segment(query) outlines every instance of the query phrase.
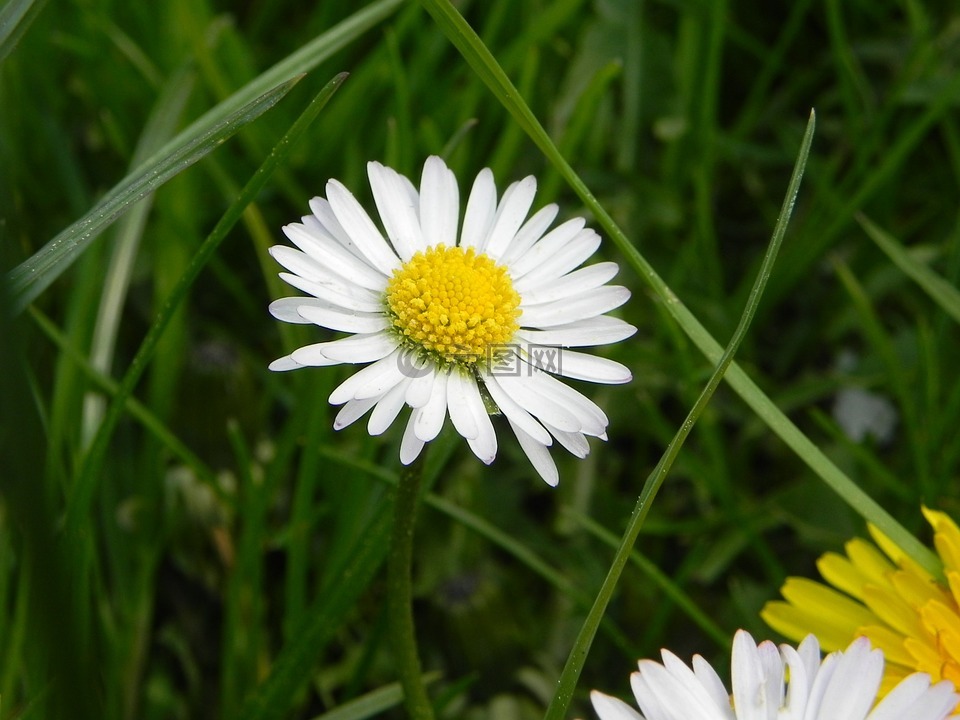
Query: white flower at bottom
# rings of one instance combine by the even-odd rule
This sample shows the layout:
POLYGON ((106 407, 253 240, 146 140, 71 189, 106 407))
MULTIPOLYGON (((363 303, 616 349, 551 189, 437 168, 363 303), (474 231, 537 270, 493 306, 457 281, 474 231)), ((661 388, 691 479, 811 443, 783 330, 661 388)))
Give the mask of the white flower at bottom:
POLYGON ((605 284, 619 271, 613 262, 580 267, 597 249, 601 238, 579 218, 569 220, 548 231, 559 210, 550 204, 527 218, 537 187, 532 176, 510 185, 498 201, 492 173, 486 168, 474 180, 460 230, 459 190, 455 177, 439 157, 430 157, 424 165, 419 192, 407 178, 378 163, 368 163, 368 177, 387 239, 343 184, 329 180, 325 196, 309 201, 312 214, 282 228, 296 247, 274 246, 270 253, 287 271, 279 276, 311 297, 287 297, 271 303, 270 312, 284 322, 315 324, 350 336, 301 348, 269 365, 273 371, 348 363, 368 364, 337 387, 328 400, 342 407, 333 426, 342 429, 370 411, 367 430, 375 436, 385 432, 406 405, 412 408, 401 443, 400 460, 408 465, 440 431, 447 417, 484 464, 494 461, 498 443, 487 408, 502 412, 537 472, 551 485, 558 483, 558 471, 547 449, 555 440, 581 459, 589 452, 587 436, 606 439, 607 417, 595 403, 554 376, 611 384, 629 382, 632 373, 619 362, 568 349, 614 343, 633 335, 635 327, 605 314, 630 298, 627 288, 605 284))
POLYGON ((757 645, 749 633, 740 629, 734 639, 732 658, 733 693, 731 697, 716 672, 700 655, 693 656, 692 669, 667 650, 662 651, 662 664, 649 660, 640 660, 639 671, 631 674, 631 685, 643 715, 622 701, 594 690, 591 694, 593 706, 601 720, 939 720, 950 717, 960 698, 950 680, 932 684, 925 673, 914 673, 903 680, 874 707, 883 671, 884 659, 881 650, 872 649, 868 638, 858 638, 843 652, 837 651, 820 660, 819 643, 811 634, 796 648, 765 641, 757 645))

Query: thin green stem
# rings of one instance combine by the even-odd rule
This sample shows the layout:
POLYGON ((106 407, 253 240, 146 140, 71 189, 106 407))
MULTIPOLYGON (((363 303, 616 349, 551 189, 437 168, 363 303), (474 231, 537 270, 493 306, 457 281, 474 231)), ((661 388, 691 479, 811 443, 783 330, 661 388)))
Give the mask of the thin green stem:
POLYGON ((410 717, 416 720, 433 720, 434 713, 423 682, 421 667, 417 646, 412 608, 412 589, 411 570, 414 532, 424 460, 422 456, 402 471, 395 495, 394 520, 388 564, 388 610, 391 635, 395 653, 399 678, 404 691, 404 702, 410 717))

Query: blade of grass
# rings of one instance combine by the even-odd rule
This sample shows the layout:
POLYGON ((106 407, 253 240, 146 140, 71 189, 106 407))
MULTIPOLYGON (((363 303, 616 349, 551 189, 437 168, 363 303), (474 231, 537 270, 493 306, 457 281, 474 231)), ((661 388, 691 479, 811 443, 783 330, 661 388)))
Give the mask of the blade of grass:
POLYGON ((913 258, 910 254, 895 238, 875 224, 865 215, 858 213, 855 218, 867 234, 900 269, 911 278, 951 317, 960 324, 960 291, 927 266, 913 258))
POLYGON ((329 640, 339 632, 345 616, 354 609, 359 596, 371 581, 385 558, 389 542, 391 505, 384 503, 368 524, 351 554, 350 567, 343 572, 334 586, 327 592, 323 593, 305 615, 305 620, 294 635, 294 640, 284 646, 272 667, 269 676, 244 705, 239 716, 240 720, 275 720, 289 716, 289 705, 311 675, 315 658, 329 640))
MULTIPOLYGON (((424 504, 465 527, 514 558, 580 607, 588 610, 593 599, 577 585, 572 579, 545 560, 532 549, 479 515, 433 493, 427 492, 423 497, 424 504)), ((366 473, 371 477, 392 487, 398 484, 397 474, 371 462, 347 456, 333 447, 320 447, 319 454, 330 461, 366 473)), ((630 645, 624 633, 609 620, 604 619, 605 629, 616 644, 625 651, 630 645)))
POLYGON ((932 456, 925 440, 930 434, 920 406, 913 380, 903 368, 902 360, 897 351, 894 339, 884 328, 879 312, 867 292, 840 256, 836 255, 829 259, 835 273, 846 291, 856 313, 858 330, 884 366, 889 389, 896 398, 903 420, 902 425, 912 457, 912 468, 922 496, 930 497, 931 483, 930 461, 932 456))
POLYGON ((135 202, 211 150, 277 102, 300 77, 388 16, 401 4, 402 0, 381 0, 364 8, 276 64, 210 110, 158 150, 152 157, 112 189, 92 210, 55 237, 36 253, 9 274, 14 300, 14 309, 18 314, 55 279, 97 235, 135 202), (190 158, 188 162, 172 170, 166 166, 174 158, 190 158))
MULTIPOLYGON (((510 112, 544 154, 557 168, 594 216, 629 264, 650 287, 671 315, 711 363, 719 362, 724 349, 680 300, 633 245, 556 148, 551 139, 488 50, 454 7, 443 0, 420 0, 450 40, 496 97, 510 112)), ((846 475, 792 422, 736 363, 732 363, 725 379, 756 414, 777 435, 833 490, 855 511, 882 531, 924 568, 938 576, 942 573, 940 560, 846 475)))
POLYGON ((121 383, 119 388, 84 460, 74 488, 68 500, 66 527, 68 537, 80 532, 87 517, 90 503, 112 433, 122 415, 123 407, 149 362, 166 327, 192 284, 224 238, 259 192, 313 120, 346 78, 346 74, 340 74, 326 85, 275 146, 272 152, 254 174, 197 251, 183 275, 163 306, 143 341, 121 383))
MULTIPOLYGON (((335 709, 313 718, 313 720, 364 720, 375 716, 401 704, 403 700, 403 692, 399 683, 391 683, 345 703, 335 709)), ((422 681, 426 686, 440 677, 440 672, 424 673, 422 681)))
MULTIPOLYGON (((222 501, 228 504, 232 502, 220 485, 213 470, 191 450, 148 408, 135 398, 128 397, 125 404, 125 410, 147 430, 165 447, 182 462, 222 501)), ((64 353, 79 366, 80 371, 91 381, 96 388, 105 394, 112 397, 118 393, 119 384, 99 371, 71 344, 69 340, 50 318, 35 308, 28 308, 28 314, 36 323, 42 332, 64 353)))
POLYGON ((559 720, 566 715, 574 690, 594 637, 642 526, 656 496, 686 439, 731 365, 735 354, 747 332, 768 280, 785 233, 798 192, 812 142, 815 126, 815 114, 811 113, 777 223, 774 229, 768 248, 739 322, 729 343, 702 392, 655 468, 647 478, 605 580, 573 646, 558 683, 558 687, 545 715, 545 720, 559 720))
POLYGON ((0 64, 7 57, 46 4, 47 0, 10 0, 0 8, 0 64))
MULTIPOLYGON (((705 611, 700 608, 688 594, 653 562, 633 548, 630 558, 633 563, 651 581, 707 635, 715 641, 720 647, 729 649, 731 642, 729 632, 720 627, 705 611)), ((564 514, 570 518, 589 533, 614 549, 618 547, 618 540, 614 534, 588 516, 566 507, 564 514)))
POLYGON ((270 488, 263 478, 255 476, 254 458, 237 422, 232 419, 228 423, 227 433, 234 451, 240 491, 238 524, 239 528, 236 555, 227 583, 222 640, 220 683, 220 707, 223 717, 234 717, 243 698, 242 689, 255 683, 257 670, 256 665, 263 653, 264 616, 263 567, 262 548, 266 545, 267 521, 270 488))
POLYGON ((0 487, 7 517, 15 518, 20 535, 17 545, 18 564, 31 569, 19 578, 27 583, 26 632, 30 640, 24 647, 26 673, 23 680, 36 688, 30 700, 36 702, 40 717, 72 717, 82 720, 102 718, 103 703, 97 692, 96 656, 74 620, 79 610, 68 577, 73 549, 57 542, 56 534, 59 518, 54 496, 44 484, 46 435, 42 418, 43 406, 33 387, 32 361, 27 352, 24 318, 16 318, 10 311, 11 298, 8 283, 0 280, 0 393, 0 452, 4 469, 0 475, 0 487))
MULTIPOLYGON (((339 633, 344 617, 356 607, 357 599, 370 582, 385 559, 389 543, 392 504, 384 502, 375 508, 346 555, 325 569, 332 579, 322 587, 315 602, 303 615, 303 619, 281 651, 265 680, 246 701, 239 716, 240 720, 275 720, 289 716, 288 705, 313 675, 315 660, 330 640, 339 633)), ((435 446, 425 469, 425 486, 430 487, 436 480, 454 450, 451 442, 435 446)), ((396 475, 374 465, 369 472, 396 482, 396 475)))
MULTIPOLYGON (((134 205, 118 224, 108 267, 102 286, 102 291, 90 353, 90 366, 106 375, 110 374, 120 320, 146 220, 153 206, 153 194, 134 205)), ((193 74, 185 67, 170 78, 153 109, 136 148, 131 164, 131 172, 135 169, 172 136, 194 86, 193 74)), ((83 435, 86 440, 91 439, 102 418, 106 403, 103 395, 88 393, 84 400, 83 417, 83 435)))
POLYGON ((11 271, 8 276, 15 312, 19 313, 38 296, 98 237, 100 233, 135 203, 149 195, 171 178, 203 157, 221 144, 244 125, 254 120, 276 104, 303 76, 295 76, 227 116, 202 135, 180 146, 169 155, 155 156, 131 173, 109 192, 86 214, 57 235, 32 256, 11 271))

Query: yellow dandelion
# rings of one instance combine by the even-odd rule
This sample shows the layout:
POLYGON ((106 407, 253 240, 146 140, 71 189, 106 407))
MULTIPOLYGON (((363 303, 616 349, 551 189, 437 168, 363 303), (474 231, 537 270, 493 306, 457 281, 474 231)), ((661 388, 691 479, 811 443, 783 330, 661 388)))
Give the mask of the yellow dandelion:
POLYGON ((769 601, 760 613, 767 625, 789 638, 799 641, 809 633, 815 634, 826 651, 844 649, 854 637, 865 636, 885 654, 886 664, 881 694, 885 694, 906 676, 917 671, 928 673, 934 682, 945 678, 960 688, 960 527, 945 513, 923 508, 923 512, 934 531, 934 547, 943 563, 945 582, 934 577, 907 556, 905 552, 873 526, 867 525, 874 543, 857 537, 845 544, 846 555, 828 552, 817 561, 818 570, 830 586, 804 578, 790 577, 781 589, 784 601, 769 601))

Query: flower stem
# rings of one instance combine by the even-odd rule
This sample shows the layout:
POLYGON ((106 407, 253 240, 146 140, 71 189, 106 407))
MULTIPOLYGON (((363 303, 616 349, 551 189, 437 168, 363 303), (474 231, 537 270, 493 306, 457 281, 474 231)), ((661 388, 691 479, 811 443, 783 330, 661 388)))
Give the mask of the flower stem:
POLYGON ((433 709, 424 687, 416 640, 412 608, 412 593, 411 570, 414 531, 423 463, 422 455, 401 473, 395 496, 394 520, 388 564, 388 609, 390 628, 399 677, 404 693, 404 703, 412 720, 434 720, 433 709))

